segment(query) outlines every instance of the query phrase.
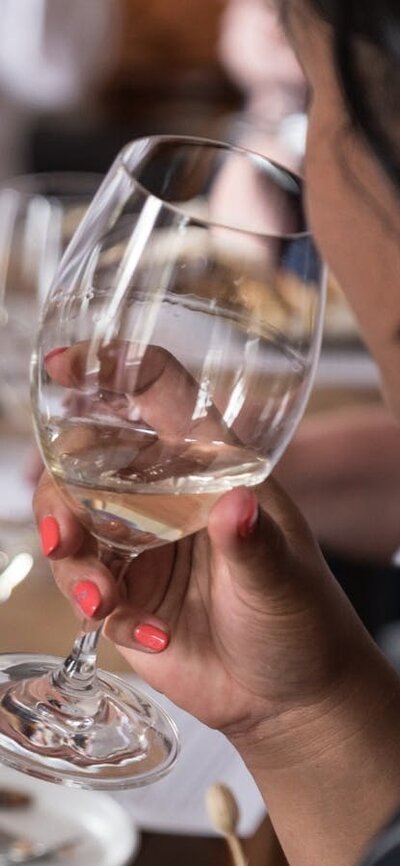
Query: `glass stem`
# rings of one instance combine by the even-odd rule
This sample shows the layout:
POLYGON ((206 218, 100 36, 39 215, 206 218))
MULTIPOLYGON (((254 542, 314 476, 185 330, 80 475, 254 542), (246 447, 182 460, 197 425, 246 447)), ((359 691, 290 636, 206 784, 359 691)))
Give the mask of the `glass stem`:
MULTIPOLYGON (((53 683, 63 694, 65 698, 77 700, 84 696, 96 697, 99 693, 97 674, 97 647, 102 631, 104 620, 99 623, 85 618, 81 629, 76 638, 71 651, 61 666, 54 673, 52 677, 53 683)), ((123 553, 112 550, 100 544, 99 554, 100 561, 107 566, 112 568, 117 584, 121 583, 132 561, 139 553, 132 551, 123 553)))

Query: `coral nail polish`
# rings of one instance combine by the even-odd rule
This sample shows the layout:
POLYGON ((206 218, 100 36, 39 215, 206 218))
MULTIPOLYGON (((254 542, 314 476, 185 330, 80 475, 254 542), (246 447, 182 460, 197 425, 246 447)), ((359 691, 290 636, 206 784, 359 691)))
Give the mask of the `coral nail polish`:
POLYGON ((67 349, 69 347, 57 347, 47 352, 47 353, 44 358, 44 360, 45 364, 53 358, 60 354, 64 353, 67 349))
POLYGON ((254 501, 249 504, 248 512, 242 519, 238 525, 237 530, 238 534, 240 538, 245 539, 251 536, 254 531, 258 521, 259 513, 259 507, 257 502, 254 497, 254 501))
POLYGON ((140 645, 149 650, 155 652, 161 652, 169 645, 169 637, 168 633, 153 625, 145 623, 142 623, 135 628, 134 632, 134 636, 136 640, 140 645))
POLYGON ((51 555, 57 548, 60 542, 60 532, 57 520, 51 515, 47 515, 40 521, 39 529, 43 554, 47 557, 51 555))
POLYGON ((72 594, 75 601, 86 617, 91 617, 95 615, 101 604, 101 594, 96 584, 91 581, 80 581, 73 587, 72 594))

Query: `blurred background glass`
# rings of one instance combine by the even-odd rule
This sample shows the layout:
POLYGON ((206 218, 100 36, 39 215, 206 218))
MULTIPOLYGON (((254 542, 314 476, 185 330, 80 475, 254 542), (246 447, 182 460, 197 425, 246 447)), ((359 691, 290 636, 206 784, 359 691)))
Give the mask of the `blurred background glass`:
POLYGON ((0 569, 8 566, 10 558, 21 551, 30 552, 35 548, 31 503, 33 490, 41 465, 33 437, 31 418, 29 374, 30 358, 36 331, 39 311, 63 252, 101 180, 100 175, 77 173, 46 173, 16 177, 0 188, 0 548, 1 554, 0 569))

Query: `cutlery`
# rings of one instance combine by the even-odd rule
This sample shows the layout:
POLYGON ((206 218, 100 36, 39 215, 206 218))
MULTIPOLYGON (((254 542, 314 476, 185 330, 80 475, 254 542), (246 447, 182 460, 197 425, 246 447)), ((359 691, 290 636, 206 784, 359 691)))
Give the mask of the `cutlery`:
POLYGON ((239 816, 239 811, 237 802, 231 790, 225 785, 221 783, 216 783, 209 788, 206 793, 206 806, 209 817, 215 829, 224 836, 230 850, 234 866, 247 866, 247 861, 245 857, 242 845, 237 835, 237 827, 239 816))

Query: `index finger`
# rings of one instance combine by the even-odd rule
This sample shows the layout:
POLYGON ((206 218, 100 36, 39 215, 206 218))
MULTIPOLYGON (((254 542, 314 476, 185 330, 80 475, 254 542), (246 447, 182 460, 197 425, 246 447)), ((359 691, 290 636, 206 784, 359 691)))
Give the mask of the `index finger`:
POLYGON ((37 522, 41 524, 43 520, 51 516, 57 522, 58 530, 57 542, 50 554, 52 559, 60 559, 78 553, 84 544, 87 534, 80 522, 67 505, 51 476, 45 471, 41 476, 33 497, 33 508, 37 522))
POLYGON ((91 398, 104 400, 119 416, 135 421, 135 414, 156 430, 162 436, 182 436, 190 434, 209 440, 218 439, 233 444, 233 437, 217 408, 211 403, 207 404, 206 411, 197 411, 202 386, 169 351, 157 346, 117 340, 97 347, 90 341, 80 342, 70 347, 48 353, 45 359, 46 370, 53 381, 61 386, 83 394, 91 393, 91 398))

